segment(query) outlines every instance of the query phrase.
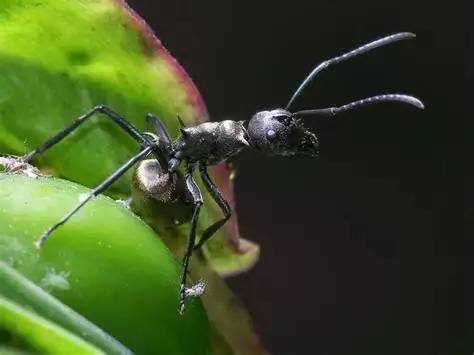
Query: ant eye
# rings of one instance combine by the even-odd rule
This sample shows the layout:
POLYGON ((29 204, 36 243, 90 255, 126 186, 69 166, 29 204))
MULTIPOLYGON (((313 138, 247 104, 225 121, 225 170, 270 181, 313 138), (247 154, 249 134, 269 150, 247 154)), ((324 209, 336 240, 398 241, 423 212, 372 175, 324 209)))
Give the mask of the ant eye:
POLYGON ((275 131, 270 129, 270 130, 267 131, 266 134, 267 139, 271 141, 275 139, 277 135, 275 131))

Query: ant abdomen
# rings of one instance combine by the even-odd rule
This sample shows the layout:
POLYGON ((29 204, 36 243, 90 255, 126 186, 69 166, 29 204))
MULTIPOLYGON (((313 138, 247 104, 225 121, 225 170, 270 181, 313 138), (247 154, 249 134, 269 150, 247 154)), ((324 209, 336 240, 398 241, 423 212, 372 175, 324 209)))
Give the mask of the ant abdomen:
POLYGON ((192 211, 193 207, 182 178, 179 173, 172 173, 163 170, 157 159, 146 159, 139 163, 134 173, 132 181, 132 207, 136 213, 147 219, 147 223, 153 227, 160 235, 165 235, 164 231, 190 221, 192 216, 192 211))
POLYGON ((176 181, 176 175, 164 171, 156 159, 146 159, 139 163, 135 171, 133 180, 135 187, 142 191, 154 199, 161 202, 169 202, 175 193, 176 181))

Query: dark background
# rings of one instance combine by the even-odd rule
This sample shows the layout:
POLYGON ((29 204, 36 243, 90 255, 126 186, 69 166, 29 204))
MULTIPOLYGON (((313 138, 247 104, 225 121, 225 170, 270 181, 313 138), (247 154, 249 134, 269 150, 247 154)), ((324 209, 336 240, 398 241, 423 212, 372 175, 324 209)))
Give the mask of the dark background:
POLYGON ((236 189, 242 236, 262 245, 262 258, 253 270, 232 280, 231 284, 249 308, 264 343, 273 354, 472 354, 472 176, 472 102, 474 97, 473 14, 466 1, 300 1, 176 1, 136 0, 129 2, 152 26, 164 44, 188 71, 203 95, 213 119, 248 119, 258 110, 284 106, 298 84, 317 63, 368 41, 397 31, 413 31, 419 38, 389 46, 327 70, 306 91, 296 104, 300 110, 346 103, 351 100, 387 92, 410 93, 422 99, 427 107, 424 112, 399 104, 384 104, 363 108, 330 120, 307 118, 307 124, 320 136, 321 156, 316 160, 301 158, 268 158, 249 151, 236 158, 239 171, 236 189))

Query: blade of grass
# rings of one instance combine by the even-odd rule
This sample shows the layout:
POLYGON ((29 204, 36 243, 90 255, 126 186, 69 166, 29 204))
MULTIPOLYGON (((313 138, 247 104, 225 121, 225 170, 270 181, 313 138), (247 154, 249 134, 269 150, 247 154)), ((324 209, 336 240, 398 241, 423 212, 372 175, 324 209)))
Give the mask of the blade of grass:
POLYGON ((13 348, 2 346, 0 346, 0 354, 5 355, 38 355, 31 352, 27 352, 22 350, 20 350, 13 348))
POLYGON ((35 350, 46 354, 60 353, 93 355, 105 355, 105 353, 72 333, 45 319, 0 295, 0 327, 21 338, 25 342, 32 346, 35 350))
POLYGON ((0 261, 0 294, 15 300, 20 303, 25 304, 31 307, 37 312, 72 332, 79 335, 84 339, 90 342, 106 352, 108 354, 132 354, 132 352, 119 342, 95 325, 65 305, 36 285, 21 275, 7 264, 0 261))

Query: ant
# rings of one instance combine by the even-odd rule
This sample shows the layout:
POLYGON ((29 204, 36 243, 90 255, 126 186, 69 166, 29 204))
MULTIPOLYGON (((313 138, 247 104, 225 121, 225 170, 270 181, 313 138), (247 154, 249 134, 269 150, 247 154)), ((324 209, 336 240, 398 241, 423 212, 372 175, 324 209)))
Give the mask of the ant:
POLYGON ((414 38, 414 34, 405 32, 390 35, 366 44, 346 53, 323 62, 314 68, 297 89, 284 109, 281 108, 255 113, 249 122, 228 120, 217 122, 207 122, 194 126, 186 127, 178 116, 181 125, 179 138, 172 140, 167 130, 158 117, 148 114, 145 120, 154 127, 154 133, 141 132, 123 117, 104 105, 99 105, 77 118, 68 126, 22 157, 20 161, 27 163, 34 157, 55 145, 77 128, 95 113, 100 113, 109 118, 136 140, 142 149, 109 177, 83 197, 76 206, 58 222, 46 230, 35 243, 38 248, 42 247, 52 232, 65 223, 90 200, 102 192, 135 164, 141 161, 135 175, 138 184, 149 191, 154 191, 160 201, 171 201, 171 195, 176 186, 179 163, 184 162, 184 185, 193 207, 185 254, 182 261, 182 270, 179 295, 179 313, 184 313, 186 298, 191 295, 203 293, 203 284, 199 283, 187 289, 186 284, 190 257, 197 250, 223 226, 231 215, 231 209, 208 174, 207 167, 226 161, 237 154, 245 147, 250 147, 262 153, 272 156, 280 155, 284 156, 303 155, 314 157, 318 155, 319 144, 316 135, 304 127, 300 117, 311 115, 326 116, 330 117, 368 104, 384 102, 399 102, 423 109, 423 103, 415 97, 399 94, 385 94, 362 99, 337 107, 304 110, 291 113, 290 109, 295 100, 311 80, 327 67, 350 59, 377 48, 402 40, 414 38), (203 203, 201 192, 193 176, 197 166, 205 187, 222 211, 224 216, 204 230, 200 239, 196 242, 196 231, 200 210, 203 203), (151 155, 155 156, 151 161, 155 165, 150 170, 148 165, 150 160, 142 160, 151 155))

